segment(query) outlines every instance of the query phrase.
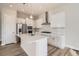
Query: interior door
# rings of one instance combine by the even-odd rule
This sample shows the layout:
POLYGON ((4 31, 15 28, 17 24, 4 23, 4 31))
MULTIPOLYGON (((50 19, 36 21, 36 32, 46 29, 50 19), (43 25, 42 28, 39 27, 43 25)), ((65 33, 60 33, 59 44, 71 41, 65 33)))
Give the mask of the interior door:
POLYGON ((15 17, 12 16, 14 15, 5 15, 5 35, 6 33, 5 38, 5 42, 6 40, 5 44, 13 43, 16 42, 16 35, 15 37, 16 33, 16 22, 15 17))

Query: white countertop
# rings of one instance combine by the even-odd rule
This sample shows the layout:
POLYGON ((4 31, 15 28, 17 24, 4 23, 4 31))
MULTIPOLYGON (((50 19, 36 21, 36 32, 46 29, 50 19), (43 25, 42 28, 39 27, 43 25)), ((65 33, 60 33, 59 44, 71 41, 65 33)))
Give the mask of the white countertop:
POLYGON ((23 40, 29 43, 38 41, 44 39, 42 38, 46 38, 47 40, 48 37, 40 35, 41 34, 31 36, 33 35, 30 34, 22 34, 20 35, 21 39, 22 40, 23 40))

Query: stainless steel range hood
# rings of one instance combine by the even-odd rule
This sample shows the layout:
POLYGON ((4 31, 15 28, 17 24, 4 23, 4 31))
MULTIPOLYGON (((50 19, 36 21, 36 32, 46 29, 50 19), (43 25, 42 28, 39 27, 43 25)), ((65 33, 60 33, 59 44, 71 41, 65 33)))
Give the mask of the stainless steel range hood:
POLYGON ((50 25, 49 21, 48 20, 48 12, 46 10, 45 15, 45 23, 41 24, 44 25, 50 25))

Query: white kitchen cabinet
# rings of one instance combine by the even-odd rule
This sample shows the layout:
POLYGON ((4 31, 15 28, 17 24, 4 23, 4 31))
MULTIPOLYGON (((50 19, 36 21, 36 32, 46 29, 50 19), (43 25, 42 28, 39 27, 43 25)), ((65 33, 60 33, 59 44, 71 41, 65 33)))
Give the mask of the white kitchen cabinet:
POLYGON ((27 18, 25 19, 21 18, 17 18, 17 23, 23 24, 27 24, 27 26, 34 26, 32 27, 36 26, 34 24, 34 20, 32 19, 27 18))
POLYGON ((50 44, 50 45, 58 47, 62 49, 65 47, 65 36, 63 35, 59 35, 57 36, 58 35, 51 37, 48 38, 48 44, 50 44))
POLYGON ((26 21, 27 26, 33 26, 34 24, 34 20, 32 19, 27 18, 26 21))
POLYGON ((51 24, 50 26, 52 27, 52 36, 53 38, 48 40, 48 43, 52 45, 56 46, 60 48, 64 48, 65 44, 65 12, 61 12, 53 13, 49 12, 49 20, 51 24))
POLYGON ((52 14, 54 13, 49 13, 49 20, 51 24, 51 27, 65 27, 65 12, 59 12, 57 13, 56 13, 52 14))
POLYGON ((21 40, 21 46, 23 49, 28 55, 29 56, 47 56, 47 50, 48 52, 47 47, 47 37, 43 36, 42 36, 39 34, 38 34, 34 36, 32 36, 28 34, 22 34, 21 36, 20 34, 21 40))

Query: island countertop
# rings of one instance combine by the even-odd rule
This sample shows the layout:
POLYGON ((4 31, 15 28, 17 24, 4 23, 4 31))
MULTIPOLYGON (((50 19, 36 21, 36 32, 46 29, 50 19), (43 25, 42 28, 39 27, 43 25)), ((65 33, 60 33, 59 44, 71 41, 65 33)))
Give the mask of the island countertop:
POLYGON ((48 37, 37 34, 39 35, 36 35, 26 34, 22 34, 19 36, 23 39, 20 40, 24 40, 29 43, 30 43, 41 40, 44 38, 45 39, 46 38, 47 40, 48 37))
POLYGON ((30 56, 47 56, 47 37, 37 34, 39 35, 35 35, 33 36, 29 34, 22 34, 21 36, 20 34, 21 40, 21 46, 26 53, 30 56))

